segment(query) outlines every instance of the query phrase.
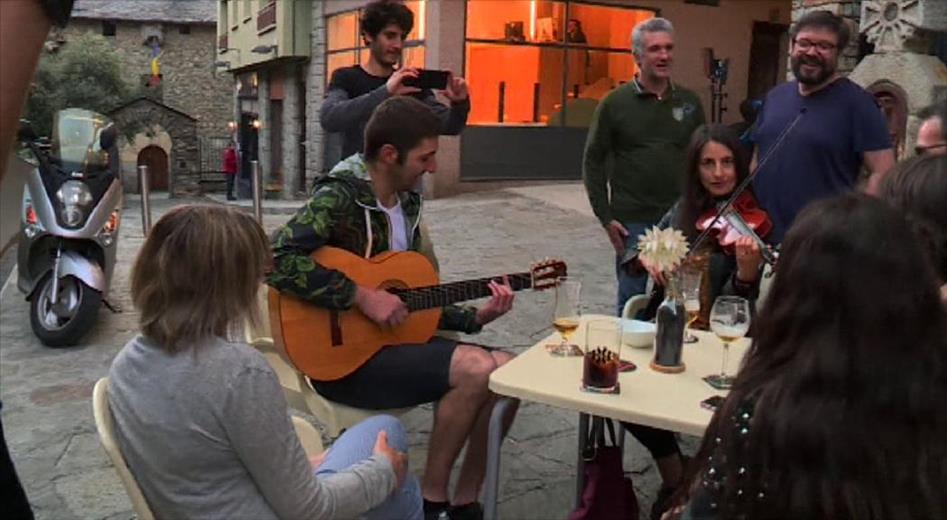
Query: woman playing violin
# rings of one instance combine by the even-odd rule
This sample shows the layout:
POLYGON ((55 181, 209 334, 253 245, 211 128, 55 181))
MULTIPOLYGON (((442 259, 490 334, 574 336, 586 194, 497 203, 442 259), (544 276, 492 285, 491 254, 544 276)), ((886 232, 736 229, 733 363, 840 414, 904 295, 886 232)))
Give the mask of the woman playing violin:
MULTIPOLYGON (((728 127, 718 124, 700 126, 694 133, 688 146, 683 195, 658 223, 659 228, 673 227, 682 231, 692 245, 702 229, 713 221, 718 205, 730 197, 737 185, 749 175, 749 161, 737 135, 728 127)), ((696 253, 708 253, 706 272, 709 283, 703 286, 710 290, 701 301, 712 302, 720 294, 734 294, 753 300, 757 296, 763 259, 760 243, 753 237, 744 235, 727 225, 726 219, 720 218, 713 227, 712 236, 696 253)), ((749 188, 734 203, 733 208, 756 232, 757 236, 764 236, 771 226, 765 213, 756 206, 755 198, 749 188)), ((627 269, 646 269, 658 285, 666 285, 665 274, 638 257, 636 250, 630 250, 622 260, 627 269)), ((702 309, 702 317, 710 309, 702 309)))
MULTIPOLYGON (((748 158, 735 132, 722 124, 703 125, 695 130, 687 150, 685 181, 682 197, 664 216, 658 224, 661 229, 672 226, 682 231, 692 245, 699 234, 698 223, 709 225, 715 215, 716 207, 732 194, 737 185, 749 175, 748 158)), ((705 324, 710 304, 719 294, 734 294, 753 300, 757 296, 763 260, 760 245, 752 238, 740 235, 723 247, 717 238, 705 242, 708 255, 704 255, 707 274, 704 278, 701 315, 705 324)), ((623 423, 624 427, 647 448, 655 460, 662 478, 662 485, 652 510, 652 518, 658 518, 666 508, 683 475, 683 461, 675 435, 669 431, 631 423, 623 423)), ((749 190, 733 206, 749 216, 748 220, 760 225, 758 231, 765 234, 766 228, 765 213, 755 213, 755 199, 749 190)), ((664 285, 666 281, 663 273, 639 259, 637 249, 629 249, 622 262, 626 269, 646 269, 658 284, 664 285)), ((720 237, 732 236, 731 229, 722 229, 719 233, 720 237)))

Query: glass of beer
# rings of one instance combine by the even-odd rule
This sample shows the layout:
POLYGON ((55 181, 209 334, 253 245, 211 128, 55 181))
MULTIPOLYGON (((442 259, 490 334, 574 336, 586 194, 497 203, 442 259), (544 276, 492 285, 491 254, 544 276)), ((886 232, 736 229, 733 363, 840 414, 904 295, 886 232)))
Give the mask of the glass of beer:
POLYGON ((570 337, 575 333, 579 326, 580 320, 580 301, 581 283, 578 279, 566 277, 558 277, 555 291, 555 307, 553 321, 553 326, 562 338, 561 344, 551 345, 546 349, 553 355, 560 356, 574 356, 581 355, 581 350, 578 346, 569 342, 570 337))
POLYGON ((715 301, 711 311, 710 320, 711 329, 723 343, 723 354, 722 367, 719 374, 707 376, 703 379, 715 389, 731 389, 734 377, 727 375, 727 366, 729 346, 734 341, 745 336, 750 326, 750 312, 748 300, 734 296, 720 296, 715 301))
POLYGON ((619 321, 610 319, 589 320, 586 326, 585 348, 583 360, 582 390, 599 393, 619 393, 618 377, 620 361, 619 357, 622 329, 619 321))
POLYGON ((688 330, 699 317, 700 305, 700 289, 702 274, 700 270, 694 269, 682 269, 680 278, 681 282, 681 292, 686 314, 686 322, 683 341, 685 343, 695 343, 699 340, 692 334, 688 330))

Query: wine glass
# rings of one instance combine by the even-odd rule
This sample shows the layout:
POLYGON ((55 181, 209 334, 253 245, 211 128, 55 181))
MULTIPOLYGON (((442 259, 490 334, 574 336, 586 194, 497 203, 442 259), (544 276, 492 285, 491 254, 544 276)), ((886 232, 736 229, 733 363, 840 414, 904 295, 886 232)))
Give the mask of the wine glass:
POLYGON ((729 389, 732 385, 734 377, 727 375, 727 364, 729 347, 732 342, 746 335, 750 324, 750 313, 748 301, 744 298, 733 296, 720 296, 715 301, 711 311, 710 320, 711 329, 723 343, 723 360, 720 374, 707 376, 703 379, 713 387, 719 389, 729 389))
POLYGON ((551 354, 559 356, 566 356, 581 355, 581 349, 576 345, 569 343, 569 339, 578 329, 580 321, 580 299, 581 283, 578 279, 566 277, 559 277, 556 284, 555 297, 555 306, 553 322, 553 326, 562 338, 561 344, 551 345, 548 349, 551 354))
POLYGON ((681 282, 681 292, 687 319, 685 327, 683 343, 696 343, 699 339, 689 332, 689 327, 699 318, 700 304, 700 289, 702 274, 701 270, 693 269, 682 269, 680 278, 681 282))

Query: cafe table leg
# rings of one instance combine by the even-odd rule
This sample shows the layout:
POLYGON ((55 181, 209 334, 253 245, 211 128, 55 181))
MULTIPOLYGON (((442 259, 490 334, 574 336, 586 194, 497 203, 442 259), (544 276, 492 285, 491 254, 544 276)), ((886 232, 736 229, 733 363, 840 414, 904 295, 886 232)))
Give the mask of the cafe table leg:
POLYGON ((497 516, 498 489, 499 481, 500 452, 502 440, 503 420, 508 408, 516 401, 509 398, 500 398, 493 407, 489 423, 486 473, 484 485, 484 520, 496 520, 497 516))
POLYGON ((574 508, 578 508, 581 504, 585 481, 585 474, 584 470, 585 464, 584 454, 588 437, 589 423, 590 414, 580 413, 579 417, 577 455, 576 470, 576 490, 574 508))

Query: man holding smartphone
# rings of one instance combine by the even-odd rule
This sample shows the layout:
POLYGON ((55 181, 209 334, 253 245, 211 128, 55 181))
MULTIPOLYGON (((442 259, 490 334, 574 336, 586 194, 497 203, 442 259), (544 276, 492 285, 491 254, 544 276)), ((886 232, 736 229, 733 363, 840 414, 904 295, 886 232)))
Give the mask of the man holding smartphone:
POLYGON ((388 0, 374 0, 363 9, 360 23, 363 40, 370 50, 369 63, 337 69, 332 75, 327 95, 320 110, 320 122, 325 131, 343 133, 342 159, 362 151, 364 128, 375 107, 391 96, 409 95, 422 101, 432 109, 441 122, 441 133, 445 135, 458 135, 464 128, 470 108, 468 89, 463 77, 450 77, 444 86, 443 94, 451 102, 449 107, 437 100, 430 88, 409 85, 419 81, 419 69, 405 67, 395 69, 401 59, 404 42, 414 25, 413 13, 400 2, 388 0))

